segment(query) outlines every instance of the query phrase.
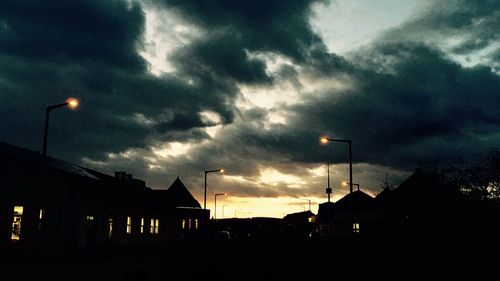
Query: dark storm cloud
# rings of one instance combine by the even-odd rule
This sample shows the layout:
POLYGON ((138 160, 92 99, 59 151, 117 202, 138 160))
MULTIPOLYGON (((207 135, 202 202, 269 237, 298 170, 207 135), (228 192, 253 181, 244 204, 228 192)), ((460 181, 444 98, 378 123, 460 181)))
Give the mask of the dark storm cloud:
MULTIPOLYGON (((146 63, 138 53, 144 30, 145 14, 137 2, 129 4, 123 1, 1 1, 0 6, 0 92, 2 129, 0 133, 0 139, 33 149, 39 149, 41 141, 45 106, 62 102, 69 96, 80 97, 83 106, 76 112, 68 112, 65 108, 52 111, 50 124, 49 153, 76 162, 80 157, 102 158, 108 152, 117 152, 132 147, 146 147, 150 143, 160 139, 171 140, 207 139, 208 135, 199 130, 205 126, 201 121, 199 112, 208 110, 218 113, 223 123, 232 122, 234 108, 231 101, 238 91, 231 79, 220 79, 205 73, 194 73, 192 78, 181 72, 176 75, 155 77, 147 72, 146 63)), ((258 66, 258 62, 248 62, 258 66)))
POLYGON ((309 18, 311 11, 311 4, 318 2, 329 2, 318 0, 303 0, 291 1, 281 0, 277 1, 255 0, 234 1, 230 0, 209 0, 205 1, 189 0, 165 0, 151 2, 162 3, 167 7, 178 11, 184 17, 195 23, 199 26, 209 31, 215 30, 222 31, 240 39, 240 44, 245 48, 252 51, 266 51, 277 52, 290 57, 297 61, 304 61, 308 54, 309 47, 313 44, 321 42, 320 38, 312 32, 309 22, 309 18))
POLYGON ((497 45, 500 38, 498 31, 498 26, 500 26, 500 2, 496 0, 475 1, 473 0, 451 0, 447 1, 437 1, 433 2, 421 13, 401 26, 385 33, 384 39, 395 40, 411 40, 431 42, 436 44, 440 44, 447 39, 452 39, 451 47, 449 51, 459 55, 468 55, 486 48, 497 45))
POLYGON ((7 0, 0 3, 0 51, 5 54, 26 58, 38 61, 43 61, 63 63, 88 60, 94 63, 98 62, 118 67, 144 69, 144 61, 138 57, 135 51, 137 40, 143 29, 144 16, 141 9, 138 5, 132 5, 129 9, 123 1, 23 1, 7 0))
POLYGON ((297 161, 309 162, 324 161, 326 157, 333 157, 337 161, 346 162, 347 144, 331 143, 323 149, 316 144, 320 135, 325 134, 340 138, 353 139, 354 161, 403 167, 411 167, 440 157, 445 158, 463 153, 482 153, 497 145, 499 140, 495 135, 500 124, 500 78, 489 67, 479 66, 471 68, 465 68, 449 60, 442 52, 425 45, 406 42, 400 43, 381 44, 362 54, 367 60, 351 75, 356 84, 351 90, 327 92, 304 99, 302 103, 287 109, 294 113, 287 126, 275 125, 267 131, 244 129, 240 139, 247 140, 247 144, 269 149, 275 155, 288 156, 297 161))
POLYGON ((233 78, 238 81, 248 83, 267 83, 272 80, 265 74, 265 65, 263 61, 256 59, 250 59, 246 54, 240 38, 232 34, 218 33, 196 41, 172 55, 172 61, 187 73, 194 74, 193 72, 212 72, 221 79, 233 78), (196 68, 191 67, 196 64, 196 68))

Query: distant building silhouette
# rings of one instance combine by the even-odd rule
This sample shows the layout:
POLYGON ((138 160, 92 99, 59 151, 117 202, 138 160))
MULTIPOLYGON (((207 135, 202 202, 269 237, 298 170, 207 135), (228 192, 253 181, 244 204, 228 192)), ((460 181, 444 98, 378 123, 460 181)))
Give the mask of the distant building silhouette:
POLYGON ((155 190, 146 186, 144 181, 134 178, 131 174, 121 171, 112 176, 79 166, 54 158, 48 157, 44 163, 40 154, 5 143, 0 142, 0 173, 2 185, 0 192, 0 247, 19 246, 35 246, 43 248, 74 247, 82 247, 92 245, 156 243, 194 235, 206 227, 208 222, 209 210, 203 210, 178 177, 167 190, 155 190))
POLYGON ((316 218, 315 214, 310 211, 302 211, 304 212, 299 212, 286 215, 283 219, 284 229, 284 233, 287 237, 292 238, 307 238, 311 237, 313 229, 313 224, 316 218))

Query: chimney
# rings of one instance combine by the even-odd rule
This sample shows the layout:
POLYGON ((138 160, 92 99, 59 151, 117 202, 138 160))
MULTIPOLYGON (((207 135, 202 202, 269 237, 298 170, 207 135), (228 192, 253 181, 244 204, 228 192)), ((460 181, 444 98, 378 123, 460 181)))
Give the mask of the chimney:
POLYGON ((125 180, 126 178, 126 172, 120 171, 115 171, 115 179, 120 180, 125 180))
POLYGON ((126 180, 128 181, 132 180, 132 174, 128 174, 127 172, 126 176, 126 180))

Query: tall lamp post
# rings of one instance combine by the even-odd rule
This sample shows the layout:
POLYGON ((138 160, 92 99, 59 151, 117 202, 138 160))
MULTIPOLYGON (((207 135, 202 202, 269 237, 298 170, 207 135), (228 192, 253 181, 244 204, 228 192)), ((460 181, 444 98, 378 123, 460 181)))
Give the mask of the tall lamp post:
POLYGON ((207 186, 207 174, 217 172, 223 173, 224 171, 224 169, 215 169, 217 170, 212 170, 204 171, 205 174, 203 175, 205 176, 204 179, 204 209, 206 209, 206 204, 207 186))
POLYGON ((225 196, 228 194, 226 193, 216 193, 214 197, 215 197, 214 204, 214 220, 216 220, 216 214, 217 210, 216 208, 217 196, 225 196))
POLYGON ((224 218, 224 212, 225 206, 226 206, 228 205, 223 205, 222 208, 222 218, 224 218))
POLYGON ((61 107, 67 106, 68 108, 72 110, 76 109, 79 105, 79 101, 75 98, 70 97, 63 103, 58 104, 49 106, 46 107, 45 124, 44 132, 43 145, 42 153, 43 159, 45 162, 47 151, 47 140, 48 136, 49 122, 50 112, 54 109, 61 107))
POLYGON ((337 139, 325 137, 321 137, 320 141, 321 141, 322 144, 326 144, 331 141, 332 142, 339 142, 348 143, 349 145, 349 177, 350 193, 354 192, 353 191, 352 176, 352 141, 350 140, 341 139, 337 139))

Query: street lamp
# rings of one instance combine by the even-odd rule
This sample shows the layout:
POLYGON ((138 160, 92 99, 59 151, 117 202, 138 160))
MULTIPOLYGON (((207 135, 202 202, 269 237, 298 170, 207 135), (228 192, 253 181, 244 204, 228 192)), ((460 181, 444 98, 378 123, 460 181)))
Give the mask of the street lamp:
MULTIPOLYGON (((352 183, 353 186, 357 186, 357 190, 359 191, 360 187, 359 188, 359 183, 352 183)), ((345 181, 343 182, 342 183, 343 186, 347 186, 349 183, 345 181)))
POLYGON ((311 201, 312 200, 308 199, 299 198, 297 199, 304 200, 308 201, 309 209, 310 212, 311 210, 311 201))
POLYGON ((341 139, 337 139, 325 137, 321 137, 320 141, 321 141, 322 144, 326 144, 331 141, 334 142, 339 142, 348 143, 349 145, 349 178, 350 192, 351 194, 353 190, 352 177, 352 141, 350 140, 341 139))
POLYGON ((222 218, 224 218, 224 210, 225 206, 226 206, 228 205, 223 205, 222 208, 222 218))
POLYGON ((217 170, 212 170, 204 171, 205 175, 204 180, 204 209, 206 209, 206 202, 207 186, 207 174, 210 173, 218 172, 223 173, 224 171, 224 169, 215 169, 217 170))
POLYGON ((46 107, 45 124, 44 132, 43 145, 42 154, 44 162, 46 158, 47 146, 47 139, 48 135, 49 121, 50 113, 53 109, 65 106, 72 110, 76 109, 79 105, 79 103, 78 99, 71 97, 70 97, 63 103, 58 104, 49 106, 46 107))
POLYGON ((216 213, 217 209, 216 208, 217 196, 221 196, 221 195, 225 196, 228 194, 226 193, 217 193, 216 195, 215 193, 214 210, 214 220, 216 220, 216 213))

